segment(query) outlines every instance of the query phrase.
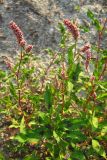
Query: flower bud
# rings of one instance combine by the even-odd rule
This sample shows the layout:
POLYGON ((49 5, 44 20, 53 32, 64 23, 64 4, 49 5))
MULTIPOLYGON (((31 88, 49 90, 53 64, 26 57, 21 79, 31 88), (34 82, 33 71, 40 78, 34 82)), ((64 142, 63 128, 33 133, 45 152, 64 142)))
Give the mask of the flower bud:
POLYGON ((85 44, 83 48, 80 50, 83 52, 85 52, 90 49, 90 44, 85 44))
POLYGON ((96 92, 94 92, 92 96, 93 96, 94 100, 96 100, 97 96, 96 92))
POLYGON ((89 64, 89 60, 86 60, 85 62, 85 66, 86 70, 88 70, 89 64))
POLYGON ((95 79, 95 76, 93 74, 90 78, 90 80, 92 83, 95 79))
POLYGON ((30 52, 33 48, 33 46, 32 45, 28 45, 26 48, 26 52, 30 52))
POLYGON ((92 56, 90 50, 87 50, 86 53, 86 59, 89 60, 90 60, 92 56))

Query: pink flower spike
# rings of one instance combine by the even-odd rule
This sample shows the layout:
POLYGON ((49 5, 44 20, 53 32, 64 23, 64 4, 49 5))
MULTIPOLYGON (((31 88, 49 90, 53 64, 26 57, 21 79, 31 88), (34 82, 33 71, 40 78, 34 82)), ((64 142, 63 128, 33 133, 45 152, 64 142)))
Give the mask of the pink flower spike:
POLYGON ((26 48, 26 52, 30 52, 33 48, 33 45, 28 45, 26 48))
POLYGON ((24 39, 20 41, 20 46, 23 47, 26 45, 26 41, 24 39))
POLYGON ((86 71, 88 71, 89 64, 89 60, 87 60, 86 59, 85 64, 86 71))
POLYGON ((87 49, 86 54, 86 59, 89 60, 91 59, 92 55, 89 49, 88 51, 87 49))
POLYGON ((96 92, 94 92, 92 96, 93 96, 94 100, 96 100, 97 96, 96 92))
POLYGON ((17 39, 19 44, 20 44, 21 41, 24 40, 23 33, 20 28, 19 28, 15 22, 11 21, 9 24, 10 29, 13 31, 17 39))
POLYGON ((83 48, 80 50, 83 52, 85 52, 90 49, 91 45, 90 47, 90 44, 85 44, 83 48))
POLYGON ((65 25, 72 34, 75 40, 77 40, 80 34, 78 27, 77 28, 76 24, 72 23, 70 20, 66 19, 65 18, 64 23, 65 25))
POLYGON ((90 78, 90 80, 92 83, 95 79, 95 76, 93 74, 90 78))

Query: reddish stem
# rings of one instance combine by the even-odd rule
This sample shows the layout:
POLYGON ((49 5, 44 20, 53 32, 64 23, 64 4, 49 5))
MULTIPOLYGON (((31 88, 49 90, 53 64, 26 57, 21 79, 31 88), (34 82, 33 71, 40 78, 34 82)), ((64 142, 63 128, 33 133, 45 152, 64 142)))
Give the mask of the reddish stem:
POLYGON ((46 75, 47 75, 49 70, 54 63, 55 60, 57 56, 57 54, 55 54, 49 65, 46 70, 43 77, 42 78, 42 83, 40 91, 41 89, 41 93, 44 85, 44 83, 46 79, 46 75))
POLYGON ((22 48, 21 50, 20 59, 18 68, 17 75, 16 74, 17 78, 18 92, 18 105, 20 108, 21 104, 21 92, 19 88, 20 86, 19 81, 19 77, 21 65, 23 55, 22 57, 23 52, 22 54, 22 48))
POLYGON ((100 75, 98 80, 101 80, 101 77, 105 76, 104 75, 105 70, 106 72, 107 64, 107 58, 105 61, 104 67, 100 75))

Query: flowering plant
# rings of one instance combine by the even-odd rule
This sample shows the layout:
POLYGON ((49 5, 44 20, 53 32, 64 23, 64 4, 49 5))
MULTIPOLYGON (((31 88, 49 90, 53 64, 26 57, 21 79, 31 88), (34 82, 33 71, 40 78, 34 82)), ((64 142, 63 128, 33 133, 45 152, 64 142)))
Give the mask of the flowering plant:
POLYGON ((59 23, 59 28, 61 35, 61 39, 59 49, 57 52, 50 49, 46 49, 46 54, 50 55, 50 61, 48 66, 41 65, 41 60, 32 53, 33 45, 28 45, 24 38, 23 33, 13 20, 9 25, 16 37, 20 48, 20 54, 17 56, 15 61, 12 61, 7 58, 6 63, 8 71, 0 70, 0 84, 1 128, 0 132, 1 136, 0 144, 1 146, 0 157, 2 159, 12 159, 16 160, 20 159, 27 160, 77 160, 86 160, 90 159, 95 160, 107 159, 107 107, 107 88, 106 75, 105 75, 107 67, 107 49, 100 46, 103 40, 103 36, 106 31, 106 27, 107 19, 104 19, 101 23, 90 10, 86 13, 90 19, 90 24, 95 27, 98 40, 98 43, 91 44, 84 42, 80 47, 78 42, 82 39, 81 28, 85 32, 84 28, 69 20, 64 20, 64 23, 59 23))

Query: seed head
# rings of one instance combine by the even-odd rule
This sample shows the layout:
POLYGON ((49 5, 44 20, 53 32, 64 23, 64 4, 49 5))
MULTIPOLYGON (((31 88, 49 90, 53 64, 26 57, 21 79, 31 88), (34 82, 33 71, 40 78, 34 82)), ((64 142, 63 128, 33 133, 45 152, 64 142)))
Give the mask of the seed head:
POLYGON ((80 34, 79 31, 78 27, 69 20, 67 19, 65 19, 64 22, 65 25, 72 34, 75 40, 77 40, 80 34))

